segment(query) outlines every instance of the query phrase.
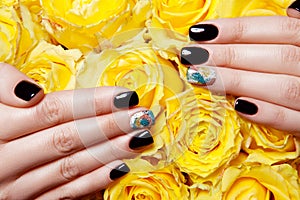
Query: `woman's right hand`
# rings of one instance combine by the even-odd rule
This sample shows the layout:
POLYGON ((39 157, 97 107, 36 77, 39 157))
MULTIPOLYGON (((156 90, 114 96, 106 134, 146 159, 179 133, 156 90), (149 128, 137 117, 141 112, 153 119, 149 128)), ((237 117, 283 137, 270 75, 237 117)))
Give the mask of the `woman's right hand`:
POLYGON ((133 157, 145 147, 153 143, 153 139, 148 129, 155 122, 152 112, 142 108, 133 107, 139 103, 137 94, 120 87, 104 87, 57 92, 45 95, 41 89, 30 79, 11 66, 1 63, 0 69, 0 199, 74 199, 105 188, 108 184, 129 172, 129 168, 120 159, 133 157))

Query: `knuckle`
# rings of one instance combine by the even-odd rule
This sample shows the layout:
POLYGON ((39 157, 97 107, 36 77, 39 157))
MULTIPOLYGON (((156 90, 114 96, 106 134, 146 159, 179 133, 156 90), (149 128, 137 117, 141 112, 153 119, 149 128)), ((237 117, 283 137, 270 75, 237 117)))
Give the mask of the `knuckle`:
POLYGON ((63 178, 69 181, 74 179, 80 176, 81 175, 81 171, 74 158, 70 157, 65 157, 67 158, 64 158, 61 164, 60 173, 63 178))
POLYGON ((295 78, 287 78, 282 81, 280 90, 281 96, 284 100, 288 100, 294 102, 299 102, 300 100, 300 82, 295 78))
POLYGON ((103 125, 103 131, 105 135, 110 135, 118 130, 118 128, 117 123, 116 123, 114 118, 112 114, 112 117, 109 117, 105 118, 105 121, 103 125))
POLYGON ((100 97, 99 98, 95 98, 95 106, 94 106, 96 114, 99 115, 105 113, 106 113, 107 108, 105 104, 103 103, 104 101, 104 99, 100 97))
POLYGON ((236 70, 232 70, 231 75, 231 77, 229 83, 230 84, 226 87, 228 91, 228 89, 231 91, 239 91, 239 89, 241 85, 242 81, 241 74, 240 72, 236 70))
POLYGON ((37 117, 39 121, 41 121, 42 124, 49 125, 53 126, 58 124, 65 119, 63 119, 64 108, 63 103, 57 98, 52 96, 50 97, 48 96, 41 104, 41 105, 37 107, 37 117))
POLYGON ((71 128, 63 128, 65 129, 60 129, 54 132, 52 142, 55 149, 59 152, 63 154, 70 153, 77 148, 78 144, 78 139, 77 134, 73 133, 71 128))
POLYGON ((233 33, 232 31, 232 37, 233 41, 240 42, 245 34, 246 30, 247 30, 246 28, 246 24, 240 19, 235 19, 235 24, 233 30, 232 28, 233 33))
POLYGON ((55 199, 60 200, 71 200, 76 199, 72 193, 72 192, 69 191, 73 191, 71 189, 67 187, 62 187, 64 188, 61 188, 58 194, 60 195, 55 199))
POLYGON ((277 124, 283 124, 286 120, 286 114, 284 110, 280 108, 278 108, 274 113, 273 117, 274 115, 274 117, 271 123, 271 125, 275 127, 279 125, 277 124))
POLYGON ((281 23, 281 25, 282 31, 295 34, 295 32, 296 34, 298 30, 299 32, 300 23, 298 19, 292 18, 283 18, 280 23, 281 23))
POLYGON ((225 56, 225 65, 230 66, 234 66, 236 62, 238 59, 238 55, 239 55, 237 51, 236 52, 236 48, 232 47, 228 47, 224 48, 224 51, 223 56, 225 56))
POLYGON ((9 200, 10 198, 10 197, 7 191, 1 190, 0 191, 0 200, 9 200))
POLYGON ((280 49, 280 53, 282 62, 282 64, 288 64, 286 63, 295 64, 299 63, 300 59, 300 49, 298 47, 291 45, 289 46, 285 46, 280 49))
POLYGON ((107 162, 118 159, 119 156, 120 158, 120 156, 117 149, 119 148, 117 147, 113 144, 112 144, 109 149, 109 154, 110 152, 109 156, 110 154, 109 160, 104 161, 107 162))
POLYGON ((300 25, 300 21, 298 19, 294 18, 285 18, 280 22, 282 31, 287 34, 287 35, 295 44, 300 45, 299 33, 300 25))

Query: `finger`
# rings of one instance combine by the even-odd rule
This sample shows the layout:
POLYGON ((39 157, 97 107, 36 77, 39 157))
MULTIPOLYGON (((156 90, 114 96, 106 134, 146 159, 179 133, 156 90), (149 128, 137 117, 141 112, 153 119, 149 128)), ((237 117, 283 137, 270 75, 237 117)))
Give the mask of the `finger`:
POLYGON ((250 71, 265 72, 272 73, 287 74, 296 76, 300 76, 300 48, 292 45, 272 45, 268 44, 242 45, 244 44, 236 45, 226 45, 210 44, 206 45, 195 45, 192 47, 186 47, 181 50, 183 51, 188 48, 190 53, 187 57, 181 52, 181 59, 187 62, 182 64, 194 65, 198 65, 203 63, 199 62, 203 57, 198 49, 203 49, 207 52, 209 52, 209 59, 205 60, 206 64, 212 66, 221 66, 250 71))
POLYGON ((96 144, 105 142, 112 138, 131 132, 136 129, 150 128, 154 122, 154 117, 151 111, 147 110, 142 110, 142 108, 138 108, 128 111, 120 111, 116 113, 100 116, 96 118, 90 118, 64 124, 47 130, 15 140, 6 144, 4 148, 2 149, 3 155, 11 155, 5 152, 14 151, 14 157, 3 157, 8 160, 4 163, 0 163, 1 169, 8 169, 0 172, 1 177, 5 178, 7 176, 26 171, 34 167, 63 157, 69 155, 82 149, 96 144), (137 127, 130 123, 133 121, 141 121, 144 125, 137 127), (15 167, 20 161, 22 159, 22 166, 15 167), (33 152, 33 154, 27 154, 23 152, 33 152), (148 119, 151 121, 146 122, 148 119))
POLYGON ((298 19, 282 16, 267 16, 265 17, 250 17, 232 18, 220 19, 203 22, 199 24, 195 25, 190 28, 189 35, 192 40, 213 43, 256 43, 284 44, 291 44, 299 46, 300 44, 300 22, 298 19), (215 36, 212 38, 211 36, 215 36))
POLYGON ((10 65, 4 63, 0 63, 0 103, 16 107, 29 107, 34 105, 38 103, 44 96, 43 90, 31 79, 24 74, 19 71, 14 67, 10 65))
POLYGON ((297 0, 291 4, 288 8, 287 10, 287 14, 288 16, 300 19, 300 1, 298 0, 297 0))
POLYGON ((270 103, 254 99, 253 98, 241 97, 236 100, 235 104, 235 108, 239 113, 241 115, 245 118, 254 122, 272 127, 277 129, 291 132, 295 133, 296 136, 300 136, 299 132, 300 130, 299 117, 300 119, 300 112, 270 103))
MULTIPOLYGON (((14 186, 14 191, 23 191, 23 198, 25 193, 27 198, 31 197, 39 192, 43 193, 52 188, 55 188, 61 185, 65 184, 101 167, 116 160, 135 157, 139 152, 147 146, 153 143, 153 139, 149 131, 145 130, 140 131, 136 131, 130 134, 112 139, 111 141, 96 145, 67 157, 65 157, 59 160, 36 169, 22 176, 14 186), (134 144, 140 143, 137 152, 136 148, 132 148, 132 144, 134 144), (30 185, 35 185, 35 189, 29 189, 30 185), (35 180, 31 178, 35 176, 35 180)), ((110 182, 114 180, 111 178, 110 182)))
POLYGON ((105 114, 125 108, 131 107, 137 105, 139 100, 136 92, 130 91, 124 88, 116 87, 100 87, 98 88, 84 89, 68 91, 64 91, 47 94, 43 100, 36 106, 29 109, 17 109, 0 104, 0 114, 7 116, 0 119, 0 140, 10 140, 41 130, 73 120, 80 119, 105 114), (14 123, 10 123, 13 119, 14 123), (18 123, 18 126, 14 125, 18 123))
POLYGON ((36 198, 40 200, 46 199, 44 200, 55 199, 76 199, 83 196, 99 191, 107 187, 111 183, 115 180, 124 176, 130 171, 129 167, 125 164, 120 161, 116 161, 107 166, 102 167, 92 172, 73 181, 52 190, 36 198))
POLYGON ((189 82, 192 83, 197 84, 197 80, 193 80, 193 77, 209 77, 211 73, 215 77, 215 81, 207 87, 212 91, 219 91, 224 89, 226 93, 231 94, 237 96, 242 96, 251 97, 260 100, 283 106, 296 110, 300 110, 300 78, 287 75, 272 74, 268 74, 256 72, 252 72, 240 70, 225 68, 214 68, 210 67, 210 70, 213 70, 214 74, 210 71, 206 72, 202 72, 204 67, 198 67, 197 70, 190 68, 188 70, 187 77, 189 82))

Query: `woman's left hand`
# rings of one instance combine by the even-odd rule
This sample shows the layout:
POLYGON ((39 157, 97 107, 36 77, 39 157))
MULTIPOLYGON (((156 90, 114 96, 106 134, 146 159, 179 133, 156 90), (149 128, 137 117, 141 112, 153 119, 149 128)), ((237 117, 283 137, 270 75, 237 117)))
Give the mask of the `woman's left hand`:
POLYGON ((222 90, 222 86, 227 93, 238 97, 235 102, 235 109, 244 117, 254 122, 270 126, 282 130, 298 133, 300 133, 300 125, 299 121, 300 117, 300 19, 281 16, 273 16, 271 17, 248 17, 228 19, 221 19, 208 21, 195 25, 190 28, 190 38, 200 43, 188 47, 184 47, 181 51, 181 62, 189 67, 187 74, 188 81, 196 85, 209 86, 210 90, 215 91, 222 90), (215 67, 203 67, 206 65, 215 67))

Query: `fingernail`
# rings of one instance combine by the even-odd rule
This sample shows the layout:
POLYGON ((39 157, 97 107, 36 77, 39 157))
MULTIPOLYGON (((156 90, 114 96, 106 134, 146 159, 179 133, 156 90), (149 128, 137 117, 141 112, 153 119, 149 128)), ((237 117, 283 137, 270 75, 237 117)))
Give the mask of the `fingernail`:
POLYGON ((198 47, 183 47, 181 51, 181 63, 185 65, 199 65, 204 63, 208 61, 209 57, 209 52, 205 49, 198 47))
POLYGON ((110 178, 111 180, 115 180, 127 174, 127 172, 128 174, 130 170, 128 166, 124 163, 118 166, 110 172, 110 178))
POLYGON ((294 2, 288 7, 294 9, 300 12, 300 0, 298 0, 294 2))
POLYGON ((252 115, 256 114, 258 111, 258 107, 254 104, 248 101, 240 99, 238 99, 235 101, 235 105, 234 107, 236 111, 243 113, 243 114, 252 115))
POLYGON ((216 78, 216 74, 215 70, 210 67, 200 67, 196 69, 189 67, 187 71, 187 80, 189 83, 201 86, 204 86, 211 85, 215 82, 216 78))
POLYGON ((189 32, 189 36, 191 40, 198 41, 207 41, 215 39, 218 36, 219 32, 219 31, 217 27, 211 24, 198 24, 190 27, 189 32))
POLYGON ((129 92, 124 92, 117 95, 114 99, 114 104, 116 108, 126 108, 138 105, 139 101, 139 98, 136 92, 134 91, 127 91, 129 92))
POLYGON ((135 135, 131 140, 129 144, 129 147, 134 150, 139 149, 139 148, 147 146, 154 143, 153 137, 152 136, 150 132, 146 130, 147 131, 144 131, 135 135))
POLYGON ((153 112, 149 110, 144 110, 146 111, 141 111, 136 113, 131 116, 130 121, 130 125, 132 129, 136 129, 147 128, 151 127, 155 122, 155 118, 153 112))
POLYGON ((20 81, 16 86, 14 92, 17 97, 25 101, 29 101, 36 96, 36 95, 41 89, 40 87, 35 84, 32 83, 27 81, 20 81))

